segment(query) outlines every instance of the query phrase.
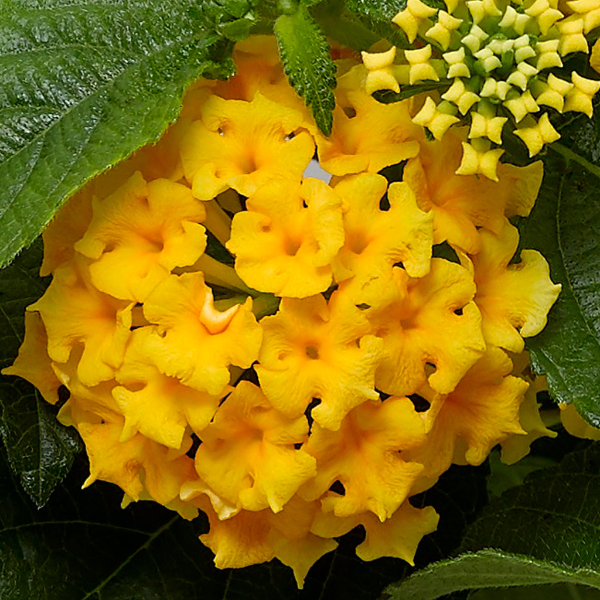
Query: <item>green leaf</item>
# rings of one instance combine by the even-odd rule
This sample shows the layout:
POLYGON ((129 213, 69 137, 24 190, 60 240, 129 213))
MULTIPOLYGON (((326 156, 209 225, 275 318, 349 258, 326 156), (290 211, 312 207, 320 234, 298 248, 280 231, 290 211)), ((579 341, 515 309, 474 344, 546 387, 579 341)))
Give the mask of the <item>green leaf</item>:
POLYGON ((600 539, 597 532, 600 527, 600 480, 597 475, 600 464, 600 444, 594 444, 585 450, 569 454, 558 467, 533 472, 523 485, 509 490, 499 499, 493 502, 467 530, 461 549, 463 554, 453 559, 434 564, 403 582, 387 589, 393 599, 427 600, 458 590, 485 587, 507 587, 515 585, 530 585, 563 581, 600 588, 600 539))
POLYGON ((285 70, 291 84, 299 95, 303 97, 306 103, 311 109, 317 125, 326 136, 331 133, 333 121, 332 112, 335 106, 335 98, 333 93, 336 83, 335 75, 336 67, 331 57, 330 49, 323 34, 304 6, 300 5, 293 14, 285 14, 278 17, 273 28, 278 40, 279 50, 285 70))
POLYGON ((406 8, 406 0, 347 0, 347 5, 350 10, 356 14, 375 21, 381 21, 390 22, 398 13, 406 8))
POLYGON ((600 588, 600 575, 587 570, 575 570, 532 559, 526 556, 510 554, 497 550, 482 550, 476 553, 467 553, 455 558, 435 563, 415 574, 402 583, 387 587, 386 592, 386 600, 432 600, 453 592, 468 589, 495 588, 568 582, 592 586, 600 588))
MULTIPOLYGON (((75 455, 80 451, 80 444, 75 432, 64 427, 56 420, 56 409, 52 408, 40 397, 35 388, 20 378, 0 376, 0 431, 11 467, 23 487, 38 506, 44 506, 56 485, 62 481, 70 469, 75 455)), ((25 252, 9 267, 0 271, 0 369, 12 364, 24 336, 24 319, 25 307, 38 299, 45 290, 45 283, 38 275, 41 258, 41 243, 37 242, 25 252)))
POLYGON ((178 114, 184 90, 212 63, 210 52, 217 36, 206 34, 200 25, 201 17, 194 0, 93 0, 75 3, 70 0, 4 0, 0 22, 0 179, 4 183, 0 191, 0 266, 6 265, 21 249, 36 238, 63 201, 94 175, 117 163, 142 145, 156 141, 178 114))
POLYGON ((545 159, 545 176, 536 204, 531 215, 523 224, 523 247, 539 250, 550 263, 552 280, 562 284, 562 291, 555 305, 550 312, 547 327, 537 336, 526 341, 536 371, 546 373, 551 393, 559 402, 573 402, 583 417, 595 426, 600 426, 600 272, 597 267, 600 253, 600 168, 584 159, 578 152, 556 144, 545 159))

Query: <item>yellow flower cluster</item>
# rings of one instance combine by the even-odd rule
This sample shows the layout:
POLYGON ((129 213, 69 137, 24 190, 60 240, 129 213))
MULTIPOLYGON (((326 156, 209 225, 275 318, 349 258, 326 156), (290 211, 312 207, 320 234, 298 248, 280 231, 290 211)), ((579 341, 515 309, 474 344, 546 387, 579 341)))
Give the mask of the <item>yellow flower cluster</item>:
POLYGON ((208 517, 211 530, 200 539, 214 551, 217 567, 241 567, 277 558, 292 569, 300 586, 314 561, 337 546, 335 539, 361 524, 367 533, 356 554, 365 561, 388 555, 412 562, 419 540, 438 526, 434 508, 415 508, 408 499, 431 486, 452 463, 481 465, 493 446, 503 442, 509 462, 526 454, 532 438, 552 434, 540 426, 535 394, 527 396, 523 337, 539 334, 559 291, 541 254, 525 249, 515 261, 519 234, 506 217, 529 214, 542 180, 541 162, 524 168, 500 164, 496 182, 473 175, 456 175, 464 142, 463 132, 448 131, 439 141, 427 141, 411 119, 407 102, 384 106, 370 97, 350 74, 360 61, 342 52, 333 134, 328 139, 319 133, 307 109, 286 82, 273 39, 258 37, 237 45, 238 74, 227 82, 200 81, 187 95, 181 116, 157 145, 145 149, 89 184, 63 207, 44 234, 45 255, 41 274, 53 276, 45 295, 27 309, 25 340, 15 364, 4 371, 31 380, 49 402, 56 404, 60 385, 71 393, 58 418, 80 431, 91 465, 86 485, 98 479, 119 484, 127 502, 150 498, 192 519, 200 508, 208 517), (234 255, 234 269, 207 254, 207 230, 234 255), (303 176, 316 150, 321 167, 333 176, 329 183, 303 176), (404 161, 403 180, 389 184, 380 170, 404 161), (434 256, 437 247, 454 253, 454 260, 434 256))
MULTIPOLYGON (((550 121, 548 108, 559 113, 574 111, 592 115, 592 99, 600 88, 600 81, 584 77, 573 69, 565 77, 563 60, 575 53, 590 53, 587 35, 600 26, 600 7, 597 0, 443 0, 447 10, 436 8, 421 0, 408 0, 406 7, 393 20, 403 31, 411 45, 418 39, 416 49, 403 50, 393 47, 383 52, 363 52, 363 62, 355 76, 361 78, 368 93, 388 88, 398 93, 402 85, 432 82, 440 82, 439 91, 426 97, 412 121, 427 129, 438 141, 450 127, 460 123, 469 125, 468 140, 464 142, 463 158, 457 174, 480 174, 497 181, 496 167, 501 154, 502 134, 508 128, 526 144, 530 157, 538 154, 546 144, 556 141, 560 136, 550 121)), ((597 65, 600 46, 597 42, 591 57, 592 66, 597 65)))

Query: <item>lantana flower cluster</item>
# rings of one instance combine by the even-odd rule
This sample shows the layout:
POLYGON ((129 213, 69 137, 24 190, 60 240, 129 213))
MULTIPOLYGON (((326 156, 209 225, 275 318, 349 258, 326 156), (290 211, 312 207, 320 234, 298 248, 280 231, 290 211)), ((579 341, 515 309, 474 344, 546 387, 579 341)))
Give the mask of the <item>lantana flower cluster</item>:
MULTIPOLYGON (((600 25, 600 7, 596 0, 444 0, 445 10, 425 0, 408 0, 406 7, 393 20, 406 35, 411 49, 390 48, 382 52, 363 52, 364 64, 357 68, 355 76, 363 79, 366 91, 391 90, 399 93, 402 86, 439 82, 439 91, 427 96, 413 121, 427 129, 436 140, 440 140, 452 125, 469 125, 468 133, 463 143, 463 158, 457 170, 459 174, 480 174, 497 181, 497 164, 502 152, 502 132, 511 131, 524 142, 531 157, 537 155, 545 145, 561 138, 550 119, 552 114, 574 111, 592 115, 592 99, 600 88, 600 81, 581 75, 582 64, 568 61, 578 54, 590 52, 590 38, 600 25)), ((592 54, 592 64, 597 64, 600 47, 597 43, 592 54)))
POLYGON ((540 419, 536 397, 539 382, 529 372, 523 338, 540 332, 561 287, 552 283, 545 259, 536 250, 518 249, 519 234, 509 217, 526 217, 532 209, 543 175, 540 161, 525 167, 499 164, 496 181, 473 175, 457 175, 466 132, 452 129, 429 142, 411 116, 412 101, 383 105, 347 76, 361 59, 345 49, 337 51, 340 82, 332 136, 324 137, 286 80, 273 39, 260 36, 239 44, 234 54, 239 72, 227 82, 200 81, 188 92, 181 116, 161 140, 89 183, 63 207, 44 234, 45 255, 40 274, 53 277, 44 295, 26 310, 26 337, 15 364, 3 372, 28 378, 49 403, 57 403, 61 386, 70 392, 58 415, 62 423, 76 427, 85 444, 91 472, 84 486, 101 479, 122 487, 125 501, 154 500, 190 519, 204 511, 211 529, 199 539, 214 551, 217 568, 240 567, 276 559, 291 567, 300 586, 312 564, 337 546, 337 538, 362 525, 366 536, 355 552, 364 560, 395 556, 412 563, 420 538, 436 529, 439 517, 433 508, 413 505, 410 498, 432 486, 451 464, 481 465, 494 445, 503 444, 503 458, 512 463, 526 454, 533 438, 552 434, 540 419), (304 176, 314 156, 332 179, 328 182, 304 176))

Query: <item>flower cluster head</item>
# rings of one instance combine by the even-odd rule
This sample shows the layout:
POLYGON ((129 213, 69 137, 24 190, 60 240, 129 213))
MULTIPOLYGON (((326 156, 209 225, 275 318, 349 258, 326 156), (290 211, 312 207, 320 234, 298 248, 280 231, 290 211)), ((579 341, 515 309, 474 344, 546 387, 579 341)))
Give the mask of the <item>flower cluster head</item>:
MULTIPOLYGON (((16 362, 4 373, 23 376, 38 387, 46 400, 56 404, 60 385, 71 394, 58 415, 62 422, 77 428, 86 445, 91 470, 85 486, 99 478, 123 489, 126 502, 152 499, 190 519, 203 510, 211 527, 200 539, 214 551, 217 568, 239 567, 276 559, 291 567, 300 587, 312 564, 337 546, 336 538, 361 525, 366 535, 356 552, 364 561, 390 555, 412 563, 420 539, 438 526, 434 507, 416 508, 409 498, 433 485, 452 463, 479 465, 498 443, 509 461, 519 460, 535 437, 553 434, 540 424, 533 384, 525 373, 524 338, 540 332, 560 287, 551 283, 547 261, 533 249, 516 254, 520 235, 508 217, 529 215, 541 183, 542 163, 520 167, 483 161, 470 171, 465 165, 467 131, 445 127, 450 121, 434 105, 430 127, 437 139, 429 142, 411 117, 409 102, 381 105, 364 90, 357 57, 341 68, 332 136, 324 137, 285 79, 273 39, 259 36, 237 45, 238 74, 227 82, 200 81, 188 92, 181 117, 156 146, 145 148, 90 183, 64 206, 44 234, 45 256, 41 274, 53 276, 45 294, 27 309, 25 339, 16 362), (315 154, 331 181, 313 179, 303 174, 315 154), (404 173, 391 181, 380 172, 401 162, 404 173)), ((488 49, 506 67, 535 59, 519 39, 534 28, 538 48, 547 48, 563 16, 544 0, 500 11, 492 0, 453 3, 446 14, 412 0, 397 20, 412 40, 421 31, 450 53, 488 49), (507 49, 493 53, 490 27, 504 33, 493 38, 507 49), (468 41, 459 42, 466 23, 472 30, 468 41)), ((498 117, 485 113, 478 89, 468 89, 472 69, 489 69, 489 80, 501 82, 485 54, 473 60, 447 58, 457 82, 449 93, 461 114, 477 105, 487 137, 497 140, 498 117)), ((443 74, 427 47, 406 54, 407 77, 414 82, 443 74)), ((580 0, 569 4, 586 31, 597 23, 580 0)), ((378 77, 395 76, 397 67, 380 62, 378 77)), ((557 36, 558 57, 575 44, 557 36)), ((535 50, 540 67, 549 51, 535 50)))
MULTIPOLYGON (((412 121, 425 128, 438 141, 452 125, 466 125, 470 128, 463 140, 463 155, 457 174, 481 174, 497 182, 497 164, 503 153, 501 136, 511 132, 525 143, 530 157, 537 155, 545 145, 561 138, 551 121, 553 114, 574 111, 592 115, 592 99, 600 88, 600 81, 582 75, 571 59, 578 53, 590 53, 589 35, 600 26, 600 8, 595 0, 444 0, 445 9, 427 0, 408 0, 406 7, 392 20, 404 33, 412 49, 391 48, 383 52, 363 52, 363 64, 359 68, 367 93, 383 90, 398 92, 406 85, 433 84, 436 91, 423 98, 412 121)), ((592 66, 597 63, 600 46, 596 46, 591 58, 592 66)))

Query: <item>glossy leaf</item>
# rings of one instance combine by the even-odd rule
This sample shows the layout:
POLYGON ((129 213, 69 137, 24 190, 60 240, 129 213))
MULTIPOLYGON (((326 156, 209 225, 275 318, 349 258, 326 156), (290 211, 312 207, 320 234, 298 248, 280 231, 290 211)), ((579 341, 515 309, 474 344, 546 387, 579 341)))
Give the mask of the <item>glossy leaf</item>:
POLYGON ((326 136, 331 133, 333 120, 332 113, 335 103, 334 93, 336 67, 331 57, 330 50, 323 33, 310 15, 305 6, 301 4, 293 13, 280 15, 273 26, 278 40, 279 50, 284 67, 291 84, 299 95, 303 97, 306 103, 311 109, 318 127, 326 136))
POLYGON ((0 179, 3 183, 0 192, 0 266, 6 265, 20 250, 36 238, 63 201, 94 175, 117 163, 143 144, 154 142, 177 116, 184 90, 211 64, 211 47, 217 36, 206 34, 200 25, 201 17, 194 0, 173 0, 167 3, 157 0, 102 0, 74 3, 69 0, 5 0, 0 23, 0 179))

